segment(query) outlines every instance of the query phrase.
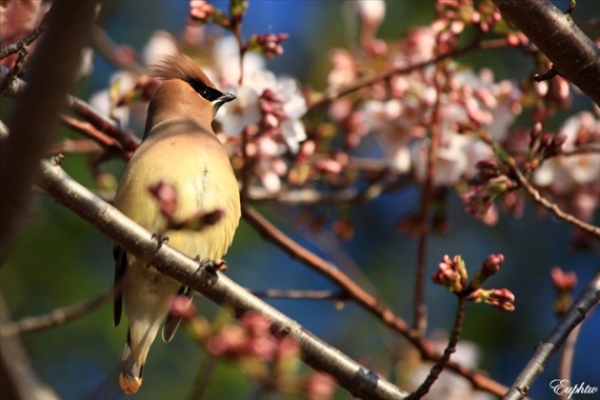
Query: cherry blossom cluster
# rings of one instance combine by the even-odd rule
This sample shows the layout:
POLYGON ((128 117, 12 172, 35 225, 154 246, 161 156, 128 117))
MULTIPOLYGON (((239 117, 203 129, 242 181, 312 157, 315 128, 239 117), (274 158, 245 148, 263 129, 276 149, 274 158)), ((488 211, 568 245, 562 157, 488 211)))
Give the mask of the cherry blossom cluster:
POLYGON ((215 356, 236 359, 248 357, 254 358, 263 362, 268 362, 286 357, 297 357, 299 350, 298 343, 286 335, 274 335, 271 331, 271 322, 263 315, 257 312, 249 312, 240 318, 239 324, 227 324, 216 328, 208 326, 206 319, 198 313, 195 305, 186 296, 176 296, 171 303, 171 311, 174 315, 181 316, 183 320, 189 323, 196 339, 200 341, 205 345, 208 352, 215 356))
POLYGON ((248 7, 248 0, 232 0, 229 4, 229 16, 227 13, 212 5, 205 0, 192 0, 190 3, 190 7, 189 18, 191 22, 203 24, 213 23, 226 29, 230 29, 235 24, 240 22, 243 18, 245 12, 248 7))
POLYGON ((559 138, 559 150, 544 157, 543 161, 533 174, 533 182, 555 196, 559 204, 583 221, 591 221, 600 201, 600 109, 596 108, 595 112, 583 111, 569 117, 552 137, 559 138))
POLYGON ((248 356, 253 357, 261 361, 266 362, 291 356, 297 357, 299 349, 298 343, 287 336, 277 337, 271 334, 270 330, 271 322, 259 313, 251 312, 240 318, 240 325, 227 325, 206 340, 206 347, 209 352, 216 356, 223 356, 231 358, 247 357, 248 356))
POLYGON ((432 276, 433 282, 446 288, 447 290, 465 298, 469 301, 477 303, 481 302, 489 304, 503 311, 513 311, 515 298, 514 294, 509 290, 505 288, 497 289, 485 289, 482 287, 488 278, 499 272, 501 264, 505 261, 502 254, 494 254, 487 257, 484 261, 481 268, 476 272, 472 279, 468 282, 468 273, 464 260, 458 255, 451 258, 447 255, 445 255, 437 270, 432 276))
MULTIPOLYGON (((455 52, 464 32, 477 32, 480 41, 490 32, 506 40, 503 46, 526 48, 530 45, 526 37, 506 23, 490 1, 440 0, 436 2, 436 17, 428 26, 411 29, 405 38, 389 41, 379 38, 377 32, 386 15, 385 1, 373 0, 348 2, 347 7, 359 21, 359 50, 333 49, 329 55, 332 67, 327 80, 327 89, 321 92, 301 88, 293 78, 274 75, 266 66, 265 58, 283 55, 284 33, 255 34, 243 41, 238 31, 248 6, 248 1, 232 1, 226 11, 204 0, 190 1, 189 22, 181 41, 165 31, 155 31, 139 55, 128 45, 115 46, 113 54, 116 63, 123 67, 109 78, 108 89, 93 94, 89 99, 94 108, 118 121, 124 129, 143 127, 147 101, 158 83, 144 74, 164 56, 178 52, 183 48, 200 63, 211 79, 238 97, 237 101, 226 104, 218 114, 220 138, 230 149, 236 169, 244 170, 245 184, 257 184, 274 194, 291 187, 309 186, 319 181, 334 188, 356 184, 370 177, 350 168, 354 156, 362 155, 362 142, 368 136, 373 136, 380 144, 384 166, 393 174, 407 176, 422 184, 429 180, 437 187, 458 189, 468 210, 486 223, 493 224, 499 220, 499 205, 517 217, 523 211, 523 201, 514 178, 482 136, 486 136, 506 149, 535 184, 578 218, 589 221, 598 205, 600 189, 600 155, 594 147, 600 143, 598 112, 583 111, 567 120, 556 133, 543 129, 557 109, 569 106, 571 93, 568 83, 559 75, 537 82, 498 81, 488 68, 475 71, 449 58, 434 64, 429 62, 442 54, 455 52), (316 123, 303 119, 312 104, 324 96, 332 96, 326 111, 331 123, 316 123), (363 78, 394 68, 400 72, 358 88, 353 94, 339 97, 334 94, 363 78), (207 23, 225 28, 226 34, 216 40, 205 35, 204 28, 207 23), (534 122, 531 129, 514 126, 515 118, 528 110, 534 122), (436 151, 430 154, 432 141, 437 142, 436 151), (433 170, 429 168, 429 156, 433 156, 433 170)), ((9 3, 20 20, 30 21, 16 25, 3 14, 2 25, 5 31, 31 30, 43 15, 42 7, 33 2, 9 3)), ((552 68, 548 61, 539 56, 536 70, 540 76, 552 68)), ((336 221, 336 227, 352 227, 351 220, 336 221)), ((350 237, 352 229, 335 229, 341 236, 350 237)))
POLYGON ((171 303, 171 314, 181 316, 187 331, 193 339, 201 343, 212 356, 238 362, 251 378, 258 380, 264 379, 267 373, 266 369, 266 363, 271 363, 276 375, 272 382, 274 388, 285 393, 300 391, 306 394, 308 398, 318 400, 327 400, 332 397, 337 387, 335 380, 327 374, 316 371, 309 374, 302 380, 296 379, 298 366, 298 359, 300 350, 298 342, 286 335, 273 333, 270 320, 258 312, 248 312, 240 318, 239 323, 217 324, 211 325, 203 316, 199 315, 195 305, 186 296, 176 296, 171 303))
POLYGON ((225 90, 237 96, 237 101, 224 105, 215 119, 221 123, 222 132, 233 138, 245 137, 242 153, 247 157, 246 162, 252 164, 253 169, 264 188, 271 192, 278 192, 281 187, 281 178, 289 169, 284 157, 287 153, 296 154, 300 148, 300 143, 306 139, 306 131, 301 119, 307 111, 306 102, 296 81, 288 77, 278 77, 266 68, 263 57, 255 53, 246 53, 243 62, 243 72, 239 66, 239 49, 234 37, 225 37, 217 41, 215 48, 215 63, 218 80, 225 86, 225 90))
MULTIPOLYGON (((517 130, 504 142, 504 147, 508 152, 498 149, 501 158, 512 157, 526 174, 531 175, 532 182, 550 196, 555 196, 561 206, 583 221, 591 221, 594 211, 597 207, 600 194, 600 119, 590 111, 583 111, 572 116, 565 121, 556 133, 543 131, 541 122, 535 123, 529 131, 517 130)), ((470 186, 460 195, 467 208, 488 223, 494 223, 497 219, 497 212, 492 201, 498 198, 502 198, 504 206, 515 215, 521 215, 523 206, 523 200, 515 196, 515 190, 519 187, 509 166, 498 159, 489 159, 476 163, 477 176, 470 186)), ((576 232, 581 239, 585 239, 581 232, 576 232)))
MULTIPOLYGON (((455 61, 446 61, 436 64, 410 68, 457 49, 461 33, 475 30, 481 37, 490 31, 503 37, 505 47, 531 48, 527 38, 502 20, 501 16, 490 1, 437 1, 436 18, 428 27, 412 29, 406 38, 392 44, 376 39, 375 33, 384 16, 385 8, 383 2, 373 1, 357 2, 362 31, 367 29, 371 38, 361 42, 363 53, 359 56, 342 48, 331 52, 332 70, 328 77, 329 91, 333 93, 351 85, 358 79, 387 69, 408 70, 360 89, 356 94, 335 99, 329 108, 329 115, 343 137, 345 149, 356 149, 367 134, 375 135, 381 144, 383 159, 391 170, 412 176, 420 184, 431 178, 435 186, 459 188, 468 210, 488 224, 496 224, 500 215, 495 201, 500 199, 502 208, 518 217, 523 211, 523 199, 510 171, 495 154, 489 141, 480 140, 483 136, 507 149, 510 155, 520 162, 519 167, 532 174, 532 181, 564 202, 563 206, 583 221, 589 221, 598 205, 600 177, 600 155, 598 149, 598 113, 585 111, 566 121, 558 133, 542 132, 542 126, 554 115, 556 109, 570 106, 570 89, 566 80, 559 76, 537 82, 495 81, 492 71, 483 68, 477 73, 455 61), (528 110, 534 122, 532 132, 537 130, 539 136, 523 135, 523 128, 513 126, 516 117, 528 110), (433 176, 429 177, 428 161, 434 133, 439 143, 434 156, 433 176), (580 151, 586 144, 589 151, 580 151)), ((547 60, 540 58, 537 71, 539 76, 552 69, 547 60)))
POLYGON ((269 58, 280 56, 283 54, 283 48, 281 43, 289 38, 289 34, 281 33, 279 34, 268 34, 254 35, 250 37, 246 45, 247 50, 252 51, 257 51, 269 58))

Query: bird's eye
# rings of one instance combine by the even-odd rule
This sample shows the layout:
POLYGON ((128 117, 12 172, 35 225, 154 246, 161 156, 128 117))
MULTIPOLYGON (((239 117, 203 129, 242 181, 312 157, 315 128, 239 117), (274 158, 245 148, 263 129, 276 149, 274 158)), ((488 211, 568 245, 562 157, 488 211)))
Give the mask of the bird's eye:
POLYGON ((201 88, 198 93, 200 94, 200 96, 206 99, 208 99, 210 93, 208 89, 206 88, 201 88))
POLYGON ((203 82, 199 80, 193 79, 188 81, 188 82, 197 93, 203 98, 207 100, 211 101, 212 93, 211 88, 210 88, 203 82))

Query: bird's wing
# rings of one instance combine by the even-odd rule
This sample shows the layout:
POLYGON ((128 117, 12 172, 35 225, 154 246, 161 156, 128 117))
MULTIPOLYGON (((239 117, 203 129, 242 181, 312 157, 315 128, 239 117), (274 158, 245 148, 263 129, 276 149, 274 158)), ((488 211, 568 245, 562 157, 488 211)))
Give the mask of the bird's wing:
MULTIPOLYGON (((168 342, 172 340, 183 318, 179 315, 176 315, 169 313, 164 324, 162 332, 162 338, 164 342, 168 342)), ((190 303, 193 298, 194 292, 192 288, 184 286, 181 287, 178 294, 186 297, 190 299, 190 303)))
POLYGON ((116 290, 114 294, 113 309, 113 317, 115 326, 118 326, 120 322, 122 313, 122 289, 123 279, 125 275, 127 266, 127 255, 125 251, 116 245, 113 250, 113 254, 115 261, 115 269, 114 286, 116 290))

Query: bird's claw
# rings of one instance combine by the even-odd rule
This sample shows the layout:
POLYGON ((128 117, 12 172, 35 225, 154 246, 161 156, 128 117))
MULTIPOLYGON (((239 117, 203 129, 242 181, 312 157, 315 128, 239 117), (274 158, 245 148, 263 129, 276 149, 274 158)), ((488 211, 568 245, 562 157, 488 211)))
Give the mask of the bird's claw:
POLYGON ((198 256, 193 259, 197 262, 199 262, 198 271, 203 270, 208 274, 210 280, 215 280, 219 278, 217 272, 223 271, 227 269, 227 266, 224 260, 218 259, 217 260, 209 259, 200 261, 202 257, 198 256))
POLYGON ((53 158, 52 156, 52 161, 53 161, 55 165, 60 166, 63 162, 65 158, 64 154, 60 153, 58 154, 56 154, 53 158))
POLYGON ((164 243, 168 243, 169 239, 169 237, 168 236, 157 233, 153 233, 152 235, 152 239, 155 239, 157 242, 157 250, 161 248, 164 243))

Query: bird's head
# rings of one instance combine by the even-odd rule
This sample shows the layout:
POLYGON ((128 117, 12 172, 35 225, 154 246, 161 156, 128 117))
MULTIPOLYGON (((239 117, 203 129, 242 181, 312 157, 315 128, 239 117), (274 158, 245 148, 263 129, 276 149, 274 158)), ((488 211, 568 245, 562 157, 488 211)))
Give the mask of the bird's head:
POLYGON ((187 113, 198 113, 203 118, 208 117, 211 121, 222 104, 237 99, 234 95, 218 90, 208 77, 192 59, 182 54, 166 56, 159 64, 155 66, 152 75, 164 81, 155 92, 152 98, 150 107, 153 108, 152 102, 159 103, 161 108, 166 109, 176 107, 187 113))

